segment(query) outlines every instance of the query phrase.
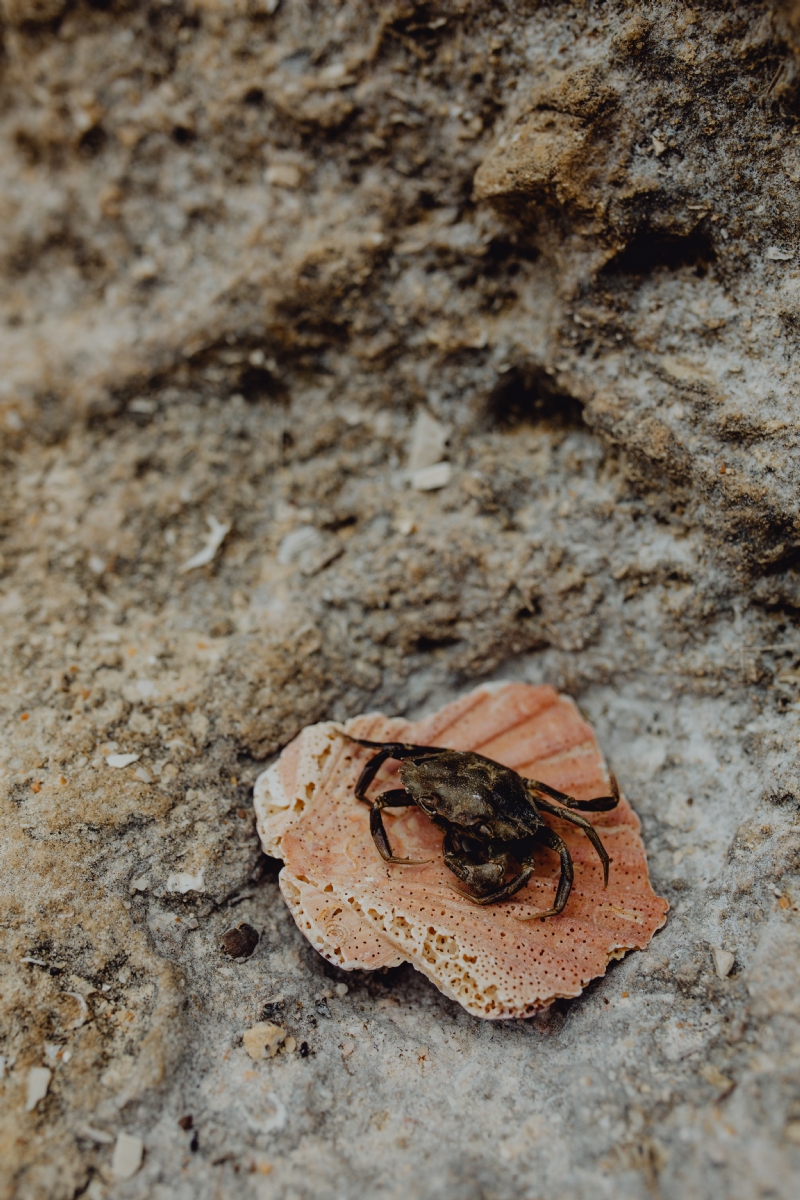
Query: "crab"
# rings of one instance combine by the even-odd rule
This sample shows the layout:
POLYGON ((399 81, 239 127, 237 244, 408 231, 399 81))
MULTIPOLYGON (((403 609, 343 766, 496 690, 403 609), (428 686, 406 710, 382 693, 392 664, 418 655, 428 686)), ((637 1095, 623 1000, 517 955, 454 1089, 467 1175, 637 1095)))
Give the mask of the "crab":
POLYGON ((535 871, 534 851, 541 846, 559 853, 561 870, 553 907, 520 920, 560 915, 567 903, 574 878, 572 859, 565 841, 541 819, 543 812, 583 828, 602 862, 605 887, 608 883, 609 857, 595 828, 576 811, 605 813, 619 803, 619 792, 615 777, 610 773, 611 795, 579 801, 537 780, 524 778, 513 770, 478 753, 398 742, 379 742, 358 738, 347 739, 377 751, 362 770, 354 790, 357 799, 370 805, 370 831, 377 850, 386 863, 423 866, 423 861, 395 857, 382 820, 383 809, 418 806, 444 834, 442 847, 444 863, 472 892, 451 884, 452 889, 479 906, 508 900, 526 885, 535 871), (366 794, 382 764, 391 758, 400 762, 401 788, 385 791, 371 801, 366 794))

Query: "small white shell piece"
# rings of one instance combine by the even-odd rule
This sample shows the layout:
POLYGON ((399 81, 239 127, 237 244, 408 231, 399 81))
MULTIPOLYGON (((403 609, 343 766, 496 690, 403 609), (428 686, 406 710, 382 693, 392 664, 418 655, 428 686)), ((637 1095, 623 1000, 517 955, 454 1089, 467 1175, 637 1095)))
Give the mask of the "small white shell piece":
POLYGON ((47 1094, 52 1076, 52 1071, 45 1067, 31 1067, 28 1072, 25 1111, 30 1113, 47 1094))

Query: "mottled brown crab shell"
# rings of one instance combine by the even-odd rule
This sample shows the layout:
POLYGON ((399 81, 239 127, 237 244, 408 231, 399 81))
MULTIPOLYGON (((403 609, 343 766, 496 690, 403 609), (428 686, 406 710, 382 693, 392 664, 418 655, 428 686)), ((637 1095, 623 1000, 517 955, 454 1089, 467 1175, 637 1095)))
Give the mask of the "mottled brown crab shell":
MULTIPOLYGON (((266 853, 284 860, 279 886, 300 928, 323 957, 345 969, 372 969, 409 961, 472 1014, 490 1019, 527 1017, 559 997, 576 997, 590 980, 605 973, 608 962, 635 948, 643 949, 666 920, 667 902, 652 893, 638 819, 624 798, 614 811, 590 815, 611 857, 608 889, 604 889, 600 860, 582 832, 559 818, 544 817, 567 842, 575 865, 575 883, 564 913, 544 920, 519 921, 551 906, 559 871, 558 857, 544 849, 538 854, 533 880, 509 902, 478 908, 452 890, 453 877, 441 858, 442 835, 419 809, 386 810, 386 827, 396 855, 432 860, 424 866, 386 865, 369 835, 369 808, 354 798, 354 783, 373 752, 343 739, 341 732, 378 741, 397 740, 478 752, 582 800, 609 792, 609 774, 593 733, 572 700, 546 686, 506 683, 483 685, 419 723, 372 714, 356 717, 342 725, 323 723, 305 728, 255 784, 255 804, 259 833, 266 853)), ((371 794, 399 784, 396 762, 381 769, 371 794)))

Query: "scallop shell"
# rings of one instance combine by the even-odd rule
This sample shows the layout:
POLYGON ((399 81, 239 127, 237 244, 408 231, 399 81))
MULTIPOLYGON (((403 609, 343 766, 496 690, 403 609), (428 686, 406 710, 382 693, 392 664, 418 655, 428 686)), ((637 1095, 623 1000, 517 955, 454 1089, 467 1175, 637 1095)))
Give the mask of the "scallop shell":
MULTIPOLYGON (((543 848, 530 883, 508 902, 478 908, 452 890, 453 876, 442 861, 440 833, 418 808, 385 811, 386 827, 396 855, 433 860, 423 866, 388 865, 380 858, 369 832, 369 807, 355 800, 353 789, 359 774, 373 752, 345 740, 341 732, 378 741, 397 740, 478 752, 582 800, 609 792, 609 774, 593 733, 572 700, 548 686, 503 683, 483 685, 418 723, 369 713, 340 724, 322 723, 305 728, 255 784, 255 804, 259 834, 266 853, 284 860, 279 885, 299 927, 323 957, 345 969, 373 969, 408 961, 474 1015, 490 1019, 527 1017, 561 997, 574 997, 614 959, 645 946, 665 921, 668 904, 651 890, 638 819, 624 797, 612 812, 589 814, 611 857, 609 884, 604 889, 601 864, 583 832, 559 818, 545 817, 568 844, 575 865, 575 882, 565 911, 556 918, 520 921, 552 905, 559 872, 558 857, 543 848)), ((398 764, 391 762, 380 771, 373 792, 397 785, 398 764)))

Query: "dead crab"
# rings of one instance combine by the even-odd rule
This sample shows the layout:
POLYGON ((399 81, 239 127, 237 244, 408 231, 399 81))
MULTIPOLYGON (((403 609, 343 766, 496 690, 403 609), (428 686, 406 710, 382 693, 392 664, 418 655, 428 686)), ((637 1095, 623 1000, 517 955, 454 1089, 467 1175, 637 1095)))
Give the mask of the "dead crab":
POLYGON ((531 915, 538 918, 561 914, 567 902, 574 878, 572 859, 564 841, 541 818, 542 811, 583 828, 602 861, 605 887, 608 881, 609 857, 596 831, 588 821, 573 810, 600 812, 612 810, 620 800, 615 777, 611 775, 611 795, 579 801, 538 781, 522 777, 511 769, 477 753, 395 742, 378 742, 357 738, 348 739, 377 751, 365 766, 354 788, 357 799, 371 805, 370 830, 378 851, 387 863, 421 865, 419 861, 394 857, 381 816, 384 808, 418 806, 444 834, 443 859, 450 870, 473 890, 475 896, 452 884, 453 889, 481 906, 507 900, 526 885, 534 872, 534 849, 544 845, 560 855, 561 871, 553 908, 531 915), (372 801, 365 795, 382 764, 389 759, 399 760, 402 788, 385 791, 372 801), (505 881, 515 862, 519 870, 505 881))

